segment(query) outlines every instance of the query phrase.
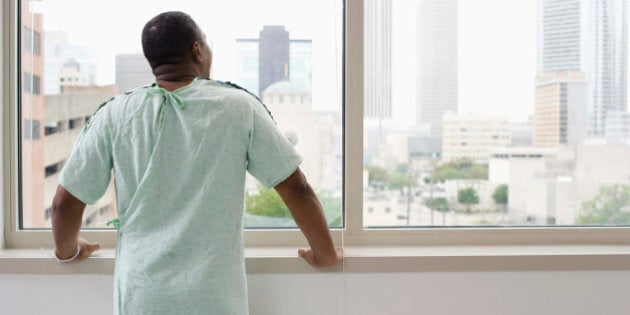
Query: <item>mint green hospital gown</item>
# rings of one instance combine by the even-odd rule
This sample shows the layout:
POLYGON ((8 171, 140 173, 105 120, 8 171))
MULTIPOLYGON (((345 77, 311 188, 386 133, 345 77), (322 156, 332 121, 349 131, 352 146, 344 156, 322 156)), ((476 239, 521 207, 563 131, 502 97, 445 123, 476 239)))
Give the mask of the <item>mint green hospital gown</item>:
POLYGON ((219 81, 197 78, 188 85, 170 93, 154 85, 115 97, 100 108, 82 131, 60 176, 59 183, 69 192, 84 203, 91 204, 98 200, 107 189, 113 168, 118 214, 120 220, 114 280, 115 314, 248 314, 246 278, 243 249, 242 219, 246 170, 268 188, 280 183, 297 169, 302 159, 278 129, 264 106, 254 97, 246 92, 219 81))

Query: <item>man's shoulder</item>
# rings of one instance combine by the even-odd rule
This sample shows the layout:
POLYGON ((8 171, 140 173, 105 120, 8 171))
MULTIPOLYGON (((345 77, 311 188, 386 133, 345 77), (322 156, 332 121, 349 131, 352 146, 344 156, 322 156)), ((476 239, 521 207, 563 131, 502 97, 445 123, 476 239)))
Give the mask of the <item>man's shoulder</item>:
POLYGON ((228 81, 226 81, 210 80, 217 83, 216 84, 223 87, 231 92, 231 94, 236 95, 244 100, 248 107, 257 110, 264 110, 273 120, 273 116, 269 110, 259 97, 245 88, 235 83, 228 81))

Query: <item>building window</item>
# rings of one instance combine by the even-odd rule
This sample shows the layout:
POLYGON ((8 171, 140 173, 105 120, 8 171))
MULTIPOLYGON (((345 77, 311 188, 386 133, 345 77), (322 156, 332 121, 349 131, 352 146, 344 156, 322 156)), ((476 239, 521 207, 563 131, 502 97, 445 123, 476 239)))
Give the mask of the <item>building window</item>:
POLYGON ((40 95, 40 76, 36 75, 33 75, 27 72, 23 72, 23 88, 24 92, 31 93, 35 95, 40 95))
POLYGON ((36 140, 40 139, 41 134, 40 127, 41 124, 39 120, 35 120, 25 119, 23 122, 24 139, 27 140, 36 140))

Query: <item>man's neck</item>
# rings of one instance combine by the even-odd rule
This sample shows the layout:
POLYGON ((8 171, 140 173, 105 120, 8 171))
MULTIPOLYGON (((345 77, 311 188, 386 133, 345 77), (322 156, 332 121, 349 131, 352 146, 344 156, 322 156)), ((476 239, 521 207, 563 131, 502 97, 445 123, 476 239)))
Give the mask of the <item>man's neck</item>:
POLYGON ((172 91, 187 85, 197 77, 202 76, 198 69, 194 65, 186 64, 165 64, 157 67, 153 70, 156 80, 159 86, 169 91, 172 91))

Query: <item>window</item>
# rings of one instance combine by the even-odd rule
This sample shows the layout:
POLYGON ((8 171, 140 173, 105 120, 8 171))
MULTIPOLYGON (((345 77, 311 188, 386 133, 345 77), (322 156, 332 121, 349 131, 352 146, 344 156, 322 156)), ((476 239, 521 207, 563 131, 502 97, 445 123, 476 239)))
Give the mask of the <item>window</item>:
POLYGON ((23 132, 24 130, 23 136, 25 140, 38 140, 40 137, 40 121, 36 120, 25 119, 23 122, 24 122, 23 127, 23 132))
MULTIPOLYGON (((239 84, 263 100, 273 115, 283 134, 289 134, 296 149, 305 158, 301 168, 308 178, 320 199, 331 227, 341 227, 343 223, 342 209, 343 199, 343 140, 341 91, 342 67, 341 54, 343 33, 342 22, 342 2, 337 0, 315 1, 298 1, 276 0, 263 2, 248 0, 233 1, 217 10, 207 10, 209 4, 188 0, 180 3, 179 9, 192 15, 205 33, 213 50, 212 78, 239 84), (234 24, 233 17, 243 14, 243 6, 254 12, 268 12, 234 24)), ((118 93, 136 88, 154 80, 147 61, 141 53, 129 54, 128 51, 141 51, 140 34, 149 17, 170 9, 168 1, 151 2, 150 12, 140 21, 134 13, 134 6, 147 12, 146 2, 134 2, 131 8, 129 2, 88 3, 76 0, 62 0, 34 7, 31 2, 17 1, 21 6, 21 38, 24 47, 20 54, 23 97, 18 112, 23 117, 37 117, 45 121, 44 137, 29 147, 23 140, 20 164, 21 229, 45 228, 50 222, 43 212, 51 204, 61 167, 56 161, 67 159, 80 129, 100 104, 118 93), (109 14, 88 14, 69 17, 68 8, 109 14), (123 23, 111 24, 107 16, 118 15, 123 23), (125 7, 123 14, 114 7, 125 7), (45 46, 40 54, 41 37, 45 46), (118 34, 116 39, 111 38, 112 31, 118 34)), ((274 190, 266 190, 248 175, 246 187, 244 223, 247 228, 271 228, 296 227, 289 213, 274 190)), ((110 189, 97 203, 86 208, 84 228, 104 228, 106 222, 116 216, 113 182, 110 189)))
MULTIPOLYGON (((617 218, 627 217, 628 151, 627 119, 614 120, 616 125, 605 125, 605 118, 628 116, 625 94, 594 96, 602 99, 625 99, 617 108, 587 101, 584 72, 538 73, 540 67, 561 67, 574 64, 572 58, 581 58, 576 49, 550 51, 542 66, 537 63, 537 8, 530 0, 501 2, 440 0, 392 1, 381 0, 279 1, 247 1, 252 12, 269 12, 269 20, 262 14, 228 29, 214 16, 195 17, 212 42, 216 62, 211 76, 239 83, 268 103, 282 130, 296 145, 317 144, 318 149, 304 150, 307 177, 326 189, 317 192, 326 203, 326 214, 337 242, 343 238, 350 245, 627 243, 630 233, 625 221, 607 222, 597 215, 603 200, 620 197, 617 218), (261 36, 267 25, 282 25, 289 34, 289 61, 281 63, 279 78, 263 82, 260 66, 268 56, 259 54, 261 36), (296 127, 291 121, 296 112, 311 120, 296 127), (616 139, 601 139, 603 127, 615 130, 616 139), (444 31, 439 43, 429 42, 434 30, 444 31), (300 100, 300 104, 279 103, 281 95, 286 100, 300 100), (313 25, 324 26, 320 35, 313 33, 313 25), (308 11, 311 18, 288 13, 308 11), (562 128, 567 145, 559 145, 562 128), (300 93, 283 94, 288 88, 300 93), (596 166, 586 160, 600 160, 596 166), (560 118, 559 107, 567 112, 560 118)), ((35 13, 21 5, 21 23, 8 34, 21 33, 22 46, 6 48, 14 54, 22 47, 20 76, 21 103, 12 104, 20 117, 20 126, 4 116, 4 132, 23 135, 19 144, 4 143, 20 156, 19 164, 5 158, 5 169, 20 170, 11 176, 17 201, 9 221, 9 244, 49 244, 49 230, 20 231, 49 226, 45 208, 50 208, 39 189, 46 170, 55 160, 49 155, 66 156, 74 138, 102 100, 123 91, 153 79, 145 75, 126 89, 111 69, 132 68, 115 56, 141 48, 136 41, 143 23, 130 14, 128 26, 117 25, 102 32, 121 34, 136 32, 134 41, 120 37, 113 44, 83 25, 111 25, 94 21, 101 15, 81 15, 59 22, 68 7, 85 12, 111 12, 117 4, 65 0, 48 3, 35 13), (79 63, 81 86, 47 88, 59 84, 59 74, 67 58, 47 58, 47 45, 39 56, 26 48, 24 26, 36 31, 42 43, 64 48, 79 63), (67 124, 66 131, 42 138, 40 124, 53 121, 67 124), (54 64, 57 77, 43 74, 54 64), (94 58, 94 50, 109 57, 94 58), (41 173, 36 179, 30 170, 41 173), (48 27, 65 33, 46 31, 48 27), (86 32, 68 35, 78 29, 86 32), (64 143, 49 143, 56 138, 64 143)), ((299 231, 275 229, 294 226, 283 208, 274 216, 250 206, 245 215, 246 226, 267 229, 246 231, 246 245, 295 245, 303 242, 299 231)), ((117 214, 112 189, 85 216, 84 228, 101 227, 117 214)), ((249 178, 247 185, 248 200, 278 198, 249 178)), ((222 8, 222 16, 238 16, 244 2, 233 2, 222 8)), ((113 245, 113 232, 87 231, 103 244, 113 245)), ((191 1, 191 9, 182 3, 182 10, 196 13, 203 4, 191 1)), ((160 1, 151 5, 154 14, 167 9, 160 1)), ((136 61, 134 74, 146 73, 147 67, 136 61)), ((627 86, 623 78, 615 78, 615 86, 627 86)), ((127 15, 135 12, 125 4, 127 15)), ((5 83, 13 77, 5 73, 5 83)), ((626 64, 611 61, 608 65, 626 64)))
POLYGON ((555 226, 630 226, 630 215, 624 211, 630 204, 630 139, 622 144, 602 136, 601 115, 616 112, 628 113, 627 91, 628 29, 614 33, 609 23, 625 23, 628 17, 626 11, 600 17, 588 17, 578 9, 571 11, 561 10, 557 1, 521 1, 493 2, 489 1, 425 0, 407 1, 369 0, 364 2, 364 30, 363 159, 364 163, 363 224, 366 228, 388 226, 394 227, 555 226), (607 43, 623 46, 623 53, 598 57, 609 66, 603 67, 594 60, 575 69, 580 57, 603 50, 611 51, 607 43), (511 127, 529 121, 526 133, 535 139, 531 145, 512 144, 511 127), (391 203, 392 210, 389 218, 370 211, 373 206, 384 202, 391 203), (598 28, 608 29, 604 39, 593 37, 598 28), (572 44, 569 49, 556 48, 558 42, 572 44), (493 154, 505 152, 508 160, 495 158, 493 154), (587 131, 588 122, 592 122, 597 130, 587 131), (515 152, 526 153, 528 157, 513 156, 515 152), (530 157, 540 152, 549 152, 536 158, 530 157), (581 40, 576 34, 590 34, 581 40), (611 95, 618 95, 618 101, 613 102, 611 95), (568 65, 561 61, 573 61, 568 65))

